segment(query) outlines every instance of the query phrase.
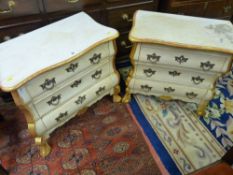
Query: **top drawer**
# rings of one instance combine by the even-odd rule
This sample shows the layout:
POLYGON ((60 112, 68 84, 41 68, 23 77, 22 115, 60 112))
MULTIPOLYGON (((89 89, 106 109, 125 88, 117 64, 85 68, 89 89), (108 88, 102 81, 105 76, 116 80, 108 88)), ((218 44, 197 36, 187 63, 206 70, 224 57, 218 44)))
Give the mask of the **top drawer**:
POLYGON ((207 6, 205 11, 205 15, 206 17, 215 18, 225 17, 229 17, 233 14, 232 13, 233 8, 232 3, 233 5, 232 1, 231 3, 226 0, 220 0, 222 1, 217 1, 209 2, 207 6))
POLYGON ((38 14, 40 13, 39 7, 37 3, 37 0, 3 0, 5 1, 0 1, 0 20, 3 19, 16 17, 29 15, 38 14))
POLYGON ((44 0, 45 7, 47 11, 48 12, 65 11, 77 11, 82 10, 86 7, 88 6, 100 4, 102 2, 99 0, 44 0))
POLYGON ((183 67, 187 67, 196 69, 201 70, 204 72, 214 71, 215 72, 226 72, 230 66, 231 60, 232 55, 220 53, 212 52, 208 52, 188 49, 165 46, 153 44, 139 44, 135 53, 134 58, 135 60, 145 62, 152 64, 158 64, 173 65, 183 67))
POLYGON ((203 16, 205 11, 205 3, 192 3, 194 4, 189 4, 176 6, 172 7, 168 10, 167 11, 167 12, 172 13, 180 14, 181 15, 198 16, 203 16))
POLYGON ((26 83, 24 87, 26 87, 31 97, 34 97, 39 95, 44 92, 53 90, 55 87, 70 77, 71 77, 80 72, 86 69, 90 66, 93 66, 101 63, 103 59, 110 58, 108 57, 112 55, 115 53, 112 42, 110 42, 101 45, 93 49, 86 54, 78 58, 74 61, 65 65, 55 69, 47 72, 35 78, 27 83, 26 83))
MULTIPOLYGON (((107 3, 112 4, 124 4, 137 3, 142 2, 149 1, 151 0, 126 0, 128 1, 122 0, 105 0, 107 3)), ((155 0, 157 1, 159 0, 155 0)))
POLYGON ((129 31, 129 30, 132 25, 133 16, 135 12, 135 11, 140 9, 153 11, 156 10, 157 6, 157 4, 153 1, 146 1, 146 2, 135 4, 137 5, 127 6, 123 7, 125 8, 109 8, 107 17, 108 23, 109 26, 117 29, 121 31, 129 31))

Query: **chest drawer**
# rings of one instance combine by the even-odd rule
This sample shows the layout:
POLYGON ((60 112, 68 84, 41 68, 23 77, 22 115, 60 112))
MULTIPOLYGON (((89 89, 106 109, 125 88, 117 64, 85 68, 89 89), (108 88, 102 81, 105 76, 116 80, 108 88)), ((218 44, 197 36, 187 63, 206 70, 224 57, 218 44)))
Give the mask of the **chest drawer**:
POLYGON ((160 4, 160 10, 163 11, 171 13, 175 13, 184 15, 209 17, 212 18, 224 18, 229 19, 232 14, 233 10, 232 0, 209 0, 189 1, 178 1, 166 0, 162 0, 160 4))
POLYGON ((33 102, 37 112, 40 117, 44 115, 48 112, 56 108, 67 101, 71 98, 77 94, 82 93, 80 92, 85 91, 86 88, 90 88, 92 85, 97 83, 108 76, 113 70, 111 64, 111 62, 107 62, 95 69, 96 70, 89 71, 83 75, 76 75, 70 80, 68 82, 62 83, 62 87, 58 87, 58 90, 50 96, 44 99, 35 99, 34 102, 33 102))
POLYGON ((135 60, 144 62, 152 64, 158 64, 173 65, 181 67, 185 67, 192 68, 200 70, 204 72, 208 72, 212 71, 219 72, 223 72, 227 71, 231 62, 231 55, 211 52, 207 52, 188 49, 184 49, 178 48, 159 45, 146 44, 142 44, 138 46, 136 53, 137 53, 134 58, 135 60))
POLYGON ((29 0, 31 1, 25 0, 3 0, 5 1, 0 1, 0 20, 3 19, 11 18, 16 17, 29 15, 38 14, 40 13, 40 10, 38 5, 37 0, 29 0))
POLYGON ((120 37, 116 40, 118 51, 118 56, 128 55, 129 54, 132 47, 132 43, 129 41, 128 36, 128 32, 123 32, 125 33, 121 33, 120 37))
MULTIPOLYGON (((107 3, 106 4, 111 6, 112 5, 124 5, 128 4, 137 3, 146 2, 146 1, 150 2, 152 0, 126 0, 128 1, 122 0, 103 0, 107 3)), ((157 1, 159 0, 155 0, 153 1, 157 1)))
POLYGON ((169 83, 173 83, 188 86, 199 88, 202 88, 209 89, 213 88, 216 80, 220 74, 214 73, 205 73, 188 69, 181 69, 177 67, 173 66, 172 67, 168 66, 162 66, 154 65, 156 66, 137 64, 136 69, 134 77, 136 78, 148 80, 153 81, 165 81, 169 83))
POLYGON ((151 94, 152 95, 165 96, 163 95, 171 97, 175 99, 180 99, 189 102, 194 102, 198 103, 202 100, 209 100, 212 96, 212 91, 210 90, 197 88, 184 86, 165 82, 153 81, 149 81, 141 79, 132 79, 130 82, 130 87, 132 87, 133 91, 136 91, 133 93, 141 93, 147 95, 151 94))
MULTIPOLYGON (((71 11, 67 12, 62 12, 50 13, 48 17, 48 22, 51 23, 55 22, 59 20, 63 19, 72 15, 76 12, 74 11, 71 11)), ((85 10, 85 14, 86 13, 89 15, 98 22, 102 24, 103 24, 103 20, 102 13, 101 9, 96 8, 94 9, 89 9, 85 10)))
POLYGON ((107 59, 115 53, 112 43, 105 43, 88 52, 88 53, 82 56, 76 60, 71 63, 65 65, 51 71, 45 73, 41 75, 30 81, 24 86, 31 97, 34 97, 43 93, 47 91, 52 91, 58 85, 70 77, 71 77, 80 72, 86 69, 89 69, 90 66, 101 64, 101 62, 105 59, 107 59))
POLYGON ((209 2, 207 6, 205 11, 205 15, 206 17, 217 18, 230 17, 232 15, 233 9, 232 3, 233 3, 233 2, 227 1, 229 0, 219 0, 221 1, 217 1, 209 2))
MULTIPOLYGON (((117 75, 115 74, 111 74, 111 75, 89 88, 85 91, 79 94, 78 94, 72 98, 67 102, 55 110, 51 112, 45 116, 41 119, 42 121, 48 129, 54 128, 60 125, 61 125, 74 116, 78 111, 84 107, 86 107, 94 103, 98 100, 102 98, 104 96, 110 93, 111 89, 117 84, 118 80, 117 75)), ((42 130, 40 133, 46 132, 42 130)))
POLYGON ((44 1, 45 7, 47 12, 66 11, 79 11, 83 9, 85 9, 85 7, 93 5, 93 6, 96 5, 100 4, 102 2, 99 0, 46 0, 44 1))
POLYGON ((122 8, 117 8, 111 9, 113 8, 108 9, 108 17, 107 19, 108 25, 114 28, 116 28, 122 31, 128 31, 130 28, 132 24, 132 22, 133 16, 135 11, 139 9, 150 10, 154 11, 155 10, 157 6, 156 5, 153 1, 147 1, 149 2, 142 3, 132 6, 130 6, 122 8))
POLYGON ((165 7, 165 11, 171 13, 179 14, 182 15, 199 16, 203 16, 205 11, 205 5, 206 7, 205 3, 189 3, 191 4, 187 4, 183 5, 183 4, 168 6, 170 7, 165 7))
POLYGON ((0 43, 11 39, 24 34, 28 32, 36 29, 41 27, 45 25, 45 24, 41 22, 36 22, 38 23, 33 23, 22 25, 15 27, 5 28, 0 30, 0 43))

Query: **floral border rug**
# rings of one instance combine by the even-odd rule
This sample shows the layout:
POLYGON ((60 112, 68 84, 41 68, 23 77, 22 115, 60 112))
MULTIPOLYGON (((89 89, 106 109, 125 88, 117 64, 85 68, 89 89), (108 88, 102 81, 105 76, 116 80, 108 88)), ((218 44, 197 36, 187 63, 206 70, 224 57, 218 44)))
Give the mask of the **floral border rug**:
MULTIPOLYGON (((159 98, 140 95, 135 95, 130 104, 131 109, 144 131, 168 172, 173 175, 180 174, 188 174, 213 163, 221 159, 221 158, 229 148, 233 146, 233 75, 231 71, 217 82, 215 96, 209 104, 204 117, 198 117, 195 112, 197 105, 190 103, 186 103, 179 101, 169 101, 171 102, 160 100, 159 98)), ((122 68, 121 72, 123 76, 126 76, 128 68, 122 68)))

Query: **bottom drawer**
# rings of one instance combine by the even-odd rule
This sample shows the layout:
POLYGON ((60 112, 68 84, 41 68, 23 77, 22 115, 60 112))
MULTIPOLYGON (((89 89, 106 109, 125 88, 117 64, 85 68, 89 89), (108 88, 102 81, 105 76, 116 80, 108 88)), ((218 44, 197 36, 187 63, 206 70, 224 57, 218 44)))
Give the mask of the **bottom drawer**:
POLYGON ((168 96, 174 98, 172 99, 177 99, 182 100, 187 102, 191 102, 198 103, 203 100, 209 100, 211 99, 213 94, 211 90, 206 89, 202 89, 185 86, 178 85, 165 82, 153 81, 146 81, 142 79, 132 79, 130 82, 129 86, 132 90, 130 91, 133 93, 138 93, 146 95, 164 96, 168 96))
POLYGON ((106 78, 80 94, 70 99, 70 100, 60 107, 49 113, 41 119, 36 122, 36 130, 37 134, 41 135, 42 134, 48 134, 58 127, 62 125, 67 121, 71 119, 78 111, 85 107, 87 107, 94 103, 98 100, 102 98, 104 96, 110 93, 114 86, 118 85, 118 77, 116 74, 112 74, 106 78), (41 127, 41 122, 43 123, 45 127, 41 127))

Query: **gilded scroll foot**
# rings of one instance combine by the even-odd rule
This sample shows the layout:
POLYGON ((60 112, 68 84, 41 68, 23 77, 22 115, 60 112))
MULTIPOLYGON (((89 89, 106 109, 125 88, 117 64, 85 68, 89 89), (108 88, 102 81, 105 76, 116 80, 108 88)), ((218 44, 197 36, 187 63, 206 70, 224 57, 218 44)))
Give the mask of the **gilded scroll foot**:
POLYGON ((197 113, 197 115, 200 116, 204 116, 205 114, 205 110, 201 109, 203 110, 199 110, 198 108, 197 113))
POLYGON ((204 116, 205 114, 205 110, 209 102, 210 101, 205 101, 201 103, 200 103, 197 110, 197 115, 200 116, 204 116))
POLYGON ((47 140, 42 137, 36 137, 35 140, 36 145, 38 145, 39 146, 40 154, 42 157, 46 157, 51 152, 51 148, 47 142, 47 140))
POLYGON ((125 95, 122 100, 123 103, 129 103, 131 99, 131 96, 129 88, 126 88, 126 91, 125 95))
POLYGON ((115 86, 117 87, 114 87, 113 101, 114 103, 118 103, 121 102, 121 98, 122 99, 120 95, 119 94, 121 90, 119 85, 115 86))
POLYGON ((113 102, 116 103, 120 103, 122 98, 120 97, 122 96, 117 95, 113 95, 113 102))

